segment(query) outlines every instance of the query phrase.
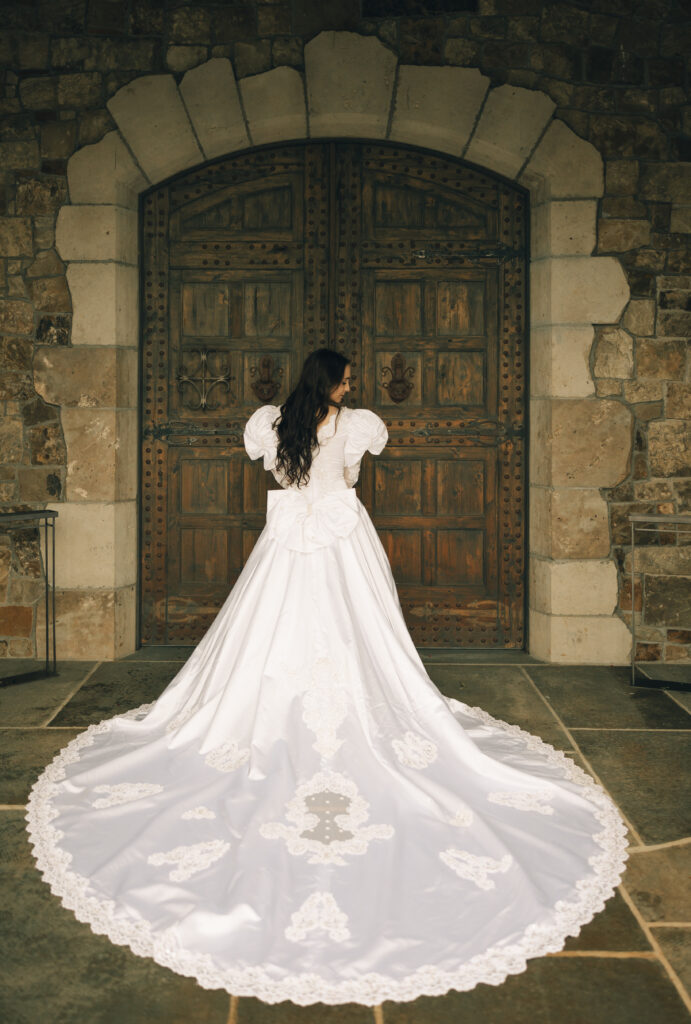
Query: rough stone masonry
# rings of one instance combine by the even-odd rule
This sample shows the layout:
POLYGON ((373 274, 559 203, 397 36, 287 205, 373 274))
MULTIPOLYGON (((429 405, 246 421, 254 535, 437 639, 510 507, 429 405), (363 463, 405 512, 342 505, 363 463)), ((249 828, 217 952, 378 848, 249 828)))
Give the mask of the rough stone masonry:
MULTIPOLYGON (((641 588, 633 612, 629 584, 629 512, 691 512, 691 103, 688 99, 691 23, 684 3, 673 0, 601 0, 568 4, 527 0, 463 0, 421 4, 399 0, 185 3, 132 0, 70 0, 64 3, 13 0, 3 5, 0 43, 0 506, 5 510, 124 500, 137 494, 130 464, 121 460, 109 471, 108 452, 136 452, 136 421, 131 397, 136 391, 135 338, 99 337, 103 311, 136 302, 137 280, 133 265, 108 278, 92 263, 65 265, 56 245, 56 218, 70 200, 67 169, 73 154, 104 139, 119 126, 107 104, 129 83, 148 75, 170 75, 185 98, 184 75, 216 58, 228 59, 239 86, 238 117, 245 120, 271 68, 305 70, 305 45, 326 30, 376 39, 412 82, 418 69, 473 68, 491 83, 485 102, 487 130, 475 134, 465 157, 488 167, 495 132, 510 131, 505 87, 531 91, 571 133, 594 146, 604 162, 604 186, 591 221, 577 202, 536 206, 531 230, 548 245, 615 258, 623 269, 630 295, 616 323, 596 321, 594 331, 563 324, 546 349, 537 330, 532 339, 534 397, 547 393, 558 400, 536 406, 536 423, 553 448, 550 488, 532 514, 537 560, 531 588, 547 602, 555 624, 568 628, 567 595, 610 594, 614 614, 626 624, 640 608, 641 588), (576 466, 589 472, 589 486, 571 486, 576 466), (100 308, 83 300, 97 288, 100 308), (82 305, 73 324, 73 303, 82 305)), ((668 530, 645 548, 646 626, 639 629, 640 657, 679 661, 691 658, 691 567, 668 530)), ((42 568, 34 532, 16 529, 0 535, 0 657, 32 657, 41 638, 42 568)), ((58 596, 62 656, 115 656, 132 630, 133 583, 115 576, 109 585, 66 586, 58 596)), ((100 524, 113 546, 126 543, 127 527, 107 515, 100 524)), ((120 237, 132 233, 130 211, 117 207, 107 230, 120 237)), ((283 129, 293 133, 288 89, 283 129)), ((264 128, 275 141, 277 126, 264 128)))

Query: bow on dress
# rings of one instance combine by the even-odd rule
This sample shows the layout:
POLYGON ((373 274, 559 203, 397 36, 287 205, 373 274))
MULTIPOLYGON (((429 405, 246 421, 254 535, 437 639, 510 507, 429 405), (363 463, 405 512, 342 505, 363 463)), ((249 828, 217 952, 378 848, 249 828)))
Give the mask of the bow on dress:
POLYGON ((339 538, 348 536, 358 523, 360 512, 360 502, 354 489, 348 488, 317 496, 296 490, 268 491, 267 496, 267 518, 266 525, 270 536, 283 546, 291 550, 302 552, 311 552, 329 545, 339 538))

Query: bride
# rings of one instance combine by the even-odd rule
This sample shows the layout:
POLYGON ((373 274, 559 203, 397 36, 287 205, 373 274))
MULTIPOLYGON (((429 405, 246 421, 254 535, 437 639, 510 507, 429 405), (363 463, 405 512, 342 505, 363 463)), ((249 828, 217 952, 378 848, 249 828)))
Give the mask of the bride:
POLYGON ((628 859, 625 825, 607 793, 566 755, 517 727, 440 693, 425 671, 404 622, 389 562, 367 512, 353 490, 364 452, 380 453, 388 440, 385 424, 374 412, 341 406, 350 380, 350 364, 336 351, 321 348, 307 358, 298 384, 282 407, 261 406, 245 424, 245 447, 283 486, 268 493, 266 526, 213 624, 157 701, 89 727, 60 752, 33 787, 26 815, 37 864, 56 896, 94 931, 208 987, 272 1002, 375 1004, 498 983, 525 969, 529 958, 560 950, 614 893, 628 859))

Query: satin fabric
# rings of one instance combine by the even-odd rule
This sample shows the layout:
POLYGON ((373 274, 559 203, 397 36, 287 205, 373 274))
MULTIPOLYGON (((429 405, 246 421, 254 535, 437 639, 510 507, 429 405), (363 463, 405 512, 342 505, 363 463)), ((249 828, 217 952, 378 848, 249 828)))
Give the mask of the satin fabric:
MULTIPOLYGON (((62 751, 33 787, 27 817, 38 866, 63 903, 100 933, 210 987, 271 1001, 375 1004, 499 982, 525 969, 528 958, 560 949, 613 895, 627 860, 626 827, 608 794, 562 752, 476 708, 443 696, 429 677, 406 629, 388 560, 366 509, 345 482, 344 468, 385 444, 385 426, 372 412, 344 410, 344 416, 322 437, 310 487, 269 493, 267 525, 210 629, 156 703, 93 726, 62 751)), ((274 407, 264 407, 245 439, 248 451, 275 469, 274 407)))

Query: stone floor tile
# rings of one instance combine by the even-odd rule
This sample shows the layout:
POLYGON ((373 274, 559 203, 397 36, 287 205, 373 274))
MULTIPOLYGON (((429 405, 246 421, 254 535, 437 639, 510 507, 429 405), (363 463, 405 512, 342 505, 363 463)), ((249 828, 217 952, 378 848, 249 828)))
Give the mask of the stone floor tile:
POLYGON ((691 716, 691 691, 669 690, 664 690, 665 693, 673 700, 686 709, 691 716))
POLYGON ((691 731, 654 731, 638 730, 628 731, 579 729, 574 731, 575 740, 609 793, 639 833, 644 844, 655 844, 679 840, 691 834, 691 775, 687 769, 691 755, 691 731))
MULTIPOLYGON (((43 670, 45 669, 45 657, 36 659, 34 658, 10 658, 0 659, 0 685, 6 678, 25 672, 43 670)), ((62 663, 58 661, 58 669, 62 663)))
POLYGON ((651 951, 652 947, 633 913, 618 890, 606 903, 604 908, 590 922, 583 926, 579 935, 568 937, 564 948, 568 952, 582 951, 639 952, 651 951))
POLYGON ((493 716, 539 736, 546 742, 559 749, 566 749, 572 745, 570 740, 550 710, 518 666, 478 666, 429 665, 428 672, 433 681, 446 696, 453 697, 471 706, 478 706, 493 716))
POLYGON ((40 726, 46 723, 53 714, 93 668, 94 662, 83 662, 58 662, 58 675, 52 677, 6 686, 0 688, 0 725, 40 726))
POLYGON ((320 1003, 303 1007, 287 1001, 276 1004, 267 1004, 253 998, 240 998, 238 1007, 237 1024, 374 1024, 373 1012, 371 1008, 356 1004, 346 1004, 331 1006, 320 1003))
POLYGON ((229 997, 225 990, 203 990, 193 979, 185 978, 94 933, 60 904, 35 868, 21 811, 0 813, 0 887, 12 893, 12 900, 4 899, 0 921, 3 981, 0 991, 0 1019, 12 1024, 141 1024, 227 1024, 229 997))
MULTIPOLYGON (((523 664, 556 713, 574 727, 574 737, 600 779, 647 843, 662 842, 689 834, 688 747, 691 733, 668 731, 689 726, 681 702, 660 690, 630 690, 625 669, 546 666, 508 652, 433 652, 425 664, 441 691, 539 735, 588 770, 547 705, 541 700, 519 666, 523 664)), ((0 946, 9 983, 0 990, 0 1019, 23 1024, 44 1020, 47 1006, 55 1024, 227 1024, 230 997, 222 990, 210 991, 94 934, 63 908, 40 878, 29 850, 22 811, 0 811, 0 885, 14 897, 0 903, 0 946)), ((531 959, 527 970, 497 986, 480 985, 470 992, 384 1005, 384 1024, 462 1024, 464 1020, 493 1024, 639 1024, 687 1022, 689 1013, 657 958, 556 956, 531 959)), ((23 803, 42 767, 86 725, 157 698, 195 648, 147 648, 117 661, 102 663, 51 724, 72 728, 6 728, 0 737, 0 803, 23 803)), ((646 921, 691 921, 691 843, 630 855, 622 882, 646 921)), ((565 952, 647 953, 651 946, 622 896, 618 892, 598 915, 565 943, 565 952)), ((250 997, 238 1000, 237 1024, 374 1024, 373 1009, 357 1005, 299 1007, 289 1002, 270 1006, 250 997)), ((64 700, 67 676, 0 689, 0 723, 23 726, 41 721, 64 700)), ((656 928, 655 935, 673 967, 688 986, 690 971, 690 927, 656 928)), ((88 674, 94 663, 78 662, 74 672, 88 674)))
POLYGON ((526 666, 526 671, 567 727, 602 728, 639 728, 666 729, 691 728, 691 720, 684 710, 663 691, 633 688, 629 683, 629 669, 622 667, 592 666, 542 666, 526 666))
POLYGON ((384 1002, 384 1024, 533 1024, 667 1024, 688 1024, 688 1011, 659 961, 637 958, 549 956, 530 960, 526 972, 507 978, 500 986, 480 985, 468 992, 453 992, 437 998, 423 997, 410 1003, 384 1002))
POLYGON ((186 661, 191 655, 195 649, 195 645, 189 646, 172 645, 170 646, 151 646, 143 647, 119 659, 120 662, 141 661, 186 661))
POLYGON ((679 682, 691 684, 691 664, 687 663, 637 663, 637 671, 643 675, 653 679, 661 679, 668 682, 679 682))
POLYGON ((627 869, 622 881, 646 922, 691 922, 691 842, 632 854, 627 862, 627 869))
POLYGON ((156 699, 176 675, 181 666, 176 663, 136 663, 120 661, 102 663, 87 681, 50 724, 54 726, 86 726, 156 699))
POLYGON ((654 928, 654 934, 671 966, 679 978, 686 990, 691 996, 691 925, 684 927, 662 927, 654 928))
POLYGON ((33 728, 15 728, 11 729, 0 729, 0 804, 23 804, 27 801, 30 789, 43 769, 61 749, 69 743, 80 730, 76 729, 61 729, 57 730, 33 728))

